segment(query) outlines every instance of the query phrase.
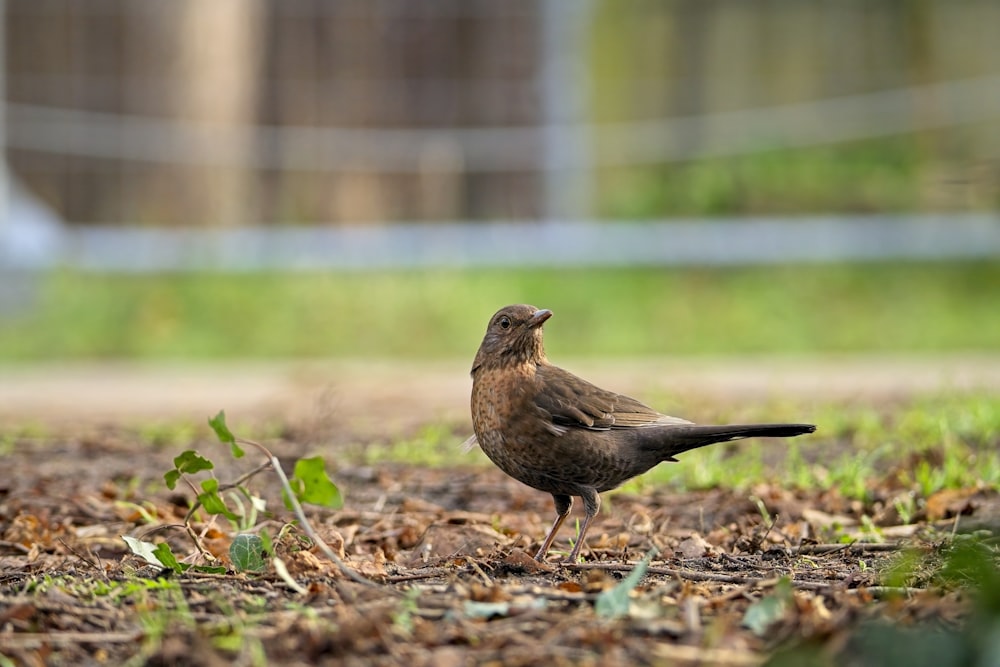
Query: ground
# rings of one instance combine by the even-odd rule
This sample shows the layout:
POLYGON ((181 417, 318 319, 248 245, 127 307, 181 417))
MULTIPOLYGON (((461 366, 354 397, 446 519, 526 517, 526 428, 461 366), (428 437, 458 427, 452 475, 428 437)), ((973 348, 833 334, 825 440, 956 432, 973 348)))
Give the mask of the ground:
MULTIPOLYGON (((897 582, 886 575, 908 547, 919 557, 935 554, 954 533, 979 528, 997 531, 1000 497, 993 488, 939 494, 908 524, 888 510, 876 515, 878 542, 862 519, 874 510, 831 490, 802 491, 767 482, 739 491, 719 488, 685 492, 661 488, 608 494, 579 564, 562 564, 575 530, 567 522, 545 566, 530 558, 553 518, 552 499, 506 477, 473 452, 463 458, 457 446, 465 436, 468 377, 459 365, 441 364, 401 370, 395 365, 337 364, 187 369, 100 367, 17 371, 0 389, 0 418, 5 425, 0 500, 0 655, 17 664, 554 664, 761 664, 788 646, 804 641, 836 659, 856 648, 860 630, 879 618, 913 626, 933 618, 936 630, 958 628, 969 612, 968 596, 958 588, 929 586, 918 574, 897 582), (168 543, 178 556, 195 556, 193 539, 180 527, 194 494, 182 484, 171 492, 162 479, 178 452, 193 447, 216 462, 216 477, 231 482, 263 461, 255 450, 237 462, 204 428, 166 427, 225 407, 238 436, 242 427, 276 453, 290 474, 296 458, 322 452, 346 502, 341 509, 307 508, 316 531, 366 583, 355 582, 314 548, 300 528, 289 528, 275 474, 264 470, 245 484, 275 512, 255 524, 275 537, 275 551, 290 573, 236 574, 227 558, 233 531, 227 520, 199 515, 191 525, 207 551, 222 559, 224 573, 174 573, 131 554, 121 535, 168 543), (429 423, 448 424, 453 462, 432 467, 359 457, 358 450, 383 438, 402 438, 429 423), (646 554, 653 554, 649 568, 636 584, 624 581, 646 554)), ((906 392, 970 385, 995 390, 999 384, 996 363, 849 360, 823 364, 697 363, 662 362, 590 368, 592 378, 637 395, 673 391, 649 379, 649 374, 681 383, 719 414, 736 411, 741 400, 773 401, 789 393, 888 403, 906 392)), ((813 448, 834 448, 820 426, 813 448)))

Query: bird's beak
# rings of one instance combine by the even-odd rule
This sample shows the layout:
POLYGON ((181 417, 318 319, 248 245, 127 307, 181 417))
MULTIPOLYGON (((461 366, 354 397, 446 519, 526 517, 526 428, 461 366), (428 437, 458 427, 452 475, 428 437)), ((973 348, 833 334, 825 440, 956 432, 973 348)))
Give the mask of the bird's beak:
POLYGON ((536 328, 540 326, 553 315, 552 311, 547 309, 542 309, 535 312, 528 321, 529 328, 536 328))

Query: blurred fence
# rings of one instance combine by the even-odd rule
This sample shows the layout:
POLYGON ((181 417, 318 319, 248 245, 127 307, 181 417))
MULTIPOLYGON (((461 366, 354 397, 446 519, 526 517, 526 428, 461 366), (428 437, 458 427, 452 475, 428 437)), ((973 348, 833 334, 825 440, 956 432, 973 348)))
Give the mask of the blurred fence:
POLYGON ((766 1, 484 0, 147 0, 11 0, 2 4, 6 55, 5 153, 25 197, 31 193, 45 204, 27 208, 70 223, 66 233, 45 225, 26 233, 0 222, 0 265, 69 265, 120 270, 205 267, 402 265, 492 263, 747 263, 767 258, 800 261, 857 257, 972 257, 998 254, 1000 224, 992 214, 1000 200, 1000 2, 979 0, 907 3, 766 1), (937 186, 962 193, 947 202, 914 202, 909 213, 852 210, 844 223, 822 214, 770 220, 757 214, 738 221, 591 224, 611 202, 633 196, 621 183, 640 180, 653 190, 691 163, 893 136, 909 136, 908 154, 937 186))
POLYGON ((61 266, 85 271, 138 273, 186 271, 349 270, 428 268, 735 265, 884 260, 974 260, 1000 256, 1000 218, 986 214, 963 214, 947 216, 912 216, 817 217, 785 219, 678 220, 634 223, 522 222, 463 224, 410 223, 405 225, 383 225, 293 228, 256 227, 212 230, 78 226, 55 238, 55 251, 34 262, 20 262, 25 269, 61 266))

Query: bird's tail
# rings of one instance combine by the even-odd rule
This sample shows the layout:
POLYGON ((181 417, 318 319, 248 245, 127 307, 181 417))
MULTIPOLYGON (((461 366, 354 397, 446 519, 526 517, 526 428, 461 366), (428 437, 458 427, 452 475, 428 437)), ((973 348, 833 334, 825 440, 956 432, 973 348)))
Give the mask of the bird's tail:
POLYGON ((717 443, 753 437, 791 437, 814 432, 817 426, 810 424, 796 424, 788 423, 784 424, 713 425, 678 425, 664 428, 663 438, 659 438, 658 447, 660 454, 668 457, 662 460, 669 460, 676 454, 717 443))

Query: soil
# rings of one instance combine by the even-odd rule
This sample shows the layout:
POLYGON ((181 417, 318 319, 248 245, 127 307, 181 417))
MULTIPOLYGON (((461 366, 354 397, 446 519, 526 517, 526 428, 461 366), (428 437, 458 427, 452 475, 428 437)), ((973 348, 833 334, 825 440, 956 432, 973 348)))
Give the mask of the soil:
MULTIPOLYGON (((0 497, 0 655, 24 665, 163 664, 407 664, 412 665, 761 664, 788 645, 806 643, 837 663, 853 647, 858 629, 879 618, 911 626, 933 619, 937 627, 958 628, 970 608, 961 590, 941 590, 921 580, 888 581, 884 574, 905 548, 931 555, 952 532, 983 527, 996 532, 1000 495, 993 489, 968 489, 928 499, 929 511, 904 526, 885 496, 866 505, 827 491, 802 492, 765 484, 747 491, 646 489, 642 494, 608 493, 578 564, 562 563, 575 531, 568 521, 545 565, 531 559, 554 515, 551 498, 511 480, 473 455, 461 459, 457 447, 468 430, 464 415, 467 377, 427 371, 397 375, 389 367, 339 367, 353 391, 321 385, 312 371, 250 373, 258 385, 233 372, 206 390, 184 392, 182 372, 123 369, 98 375, 81 368, 67 373, 19 371, 26 391, 0 412, 5 428, 0 497), (227 520, 198 515, 191 526, 223 573, 174 572, 131 554, 121 535, 164 542, 184 561, 206 563, 182 525, 194 493, 183 485, 167 490, 162 478, 181 449, 195 448, 217 463, 216 476, 224 482, 235 480, 263 462, 254 450, 237 462, 205 430, 151 436, 149 416, 176 419, 227 396, 240 407, 266 404, 251 422, 270 426, 268 445, 290 474, 296 458, 323 451, 346 503, 338 510, 309 507, 306 513, 320 535, 364 583, 355 582, 316 548, 281 506, 278 477, 265 469, 245 483, 273 511, 255 524, 274 537, 275 552, 290 574, 284 578, 273 566, 259 574, 237 573, 227 557, 234 531, 227 520), (456 463, 432 468, 393 463, 356 464, 347 453, 360 442, 410 433, 431 422, 453 425, 456 463), (183 395, 157 413, 154 387, 183 395), (647 554, 652 562, 636 584, 624 580, 647 554), (273 383, 309 389, 277 396, 273 383), (862 516, 875 517, 879 540, 863 526, 862 516), (46 386, 56 400, 46 410, 46 386)), ((728 406, 748 397, 763 400, 812 374, 797 371, 770 375, 729 392, 694 382, 700 396, 728 406)), ((639 368, 621 373, 616 387, 642 395, 639 368)), ((905 380, 880 388, 879 401, 914 389, 905 380)), ((980 380, 993 389, 995 365, 980 380)))

